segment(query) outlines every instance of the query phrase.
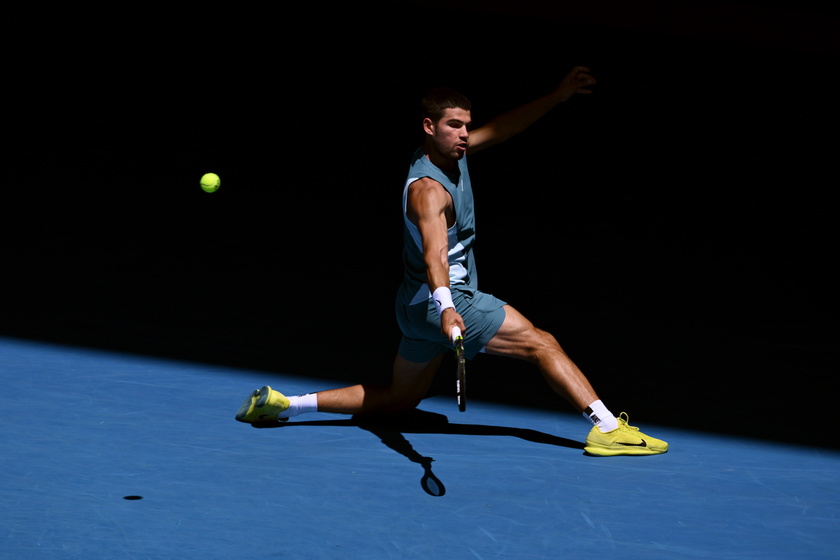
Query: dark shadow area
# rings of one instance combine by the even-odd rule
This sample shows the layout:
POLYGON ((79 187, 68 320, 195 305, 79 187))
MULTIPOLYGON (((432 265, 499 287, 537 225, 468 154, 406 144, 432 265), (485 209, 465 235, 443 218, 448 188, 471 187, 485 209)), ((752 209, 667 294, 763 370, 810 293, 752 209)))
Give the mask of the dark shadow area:
MULTIPOLYGON (((837 15, 803 6, 780 19, 754 4, 752 18, 705 21, 688 5, 679 13, 580 12, 582 4, 526 2, 509 9, 493 1, 482 9, 463 1, 445 13, 460 25, 418 33, 419 6, 304 10, 293 20, 248 11, 171 13, 168 18, 59 9, 20 18, 10 44, 12 94, 3 221, 3 287, 0 334, 313 377, 313 391, 327 384, 387 380, 399 336, 391 307, 401 272, 399 199, 409 157, 420 137, 415 104, 427 88, 447 82, 472 97, 476 124, 546 92, 574 65, 587 64, 600 82, 591 96, 575 98, 502 147, 470 160, 478 217, 477 252, 482 288, 508 301, 558 340, 589 376, 604 401, 642 426, 654 423, 817 446, 838 447, 818 427, 833 425, 833 401, 838 389, 835 265, 839 208, 830 170, 838 149, 837 15), (221 190, 207 195, 197 184, 207 170, 221 175, 221 190), (207 40, 207 24, 221 31, 207 40)), ((470 398, 568 410, 526 364, 480 356, 468 364, 470 398)), ((433 391, 454 394, 454 380, 445 367, 433 391)))
POLYGON ((414 449, 404 434, 439 434, 481 436, 502 436, 515 437, 531 442, 583 450, 583 443, 533 430, 510 427, 452 423, 447 416, 416 409, 403 413, 356 415, 346 420, 324 420, 310 421, 300 420, 284 422, 260 424, 252 424, 252 427, 259 429, 323 426, 339 426, 358 427, 375 435, 388 447, 423 467, 424 471, 421 480, 421 487, 429 494, 435 496, 443 496, 446 490, 443 482, 436 477, 431 468, 433 458, 424 456, 414 449))
POLYGON ((418 409, 402 413, 391 413, 355 415, 345 420, 332 420, 310 421, 300 420, 262 424, 251 424, 255 428, 261 429, 272 428, 327 425, 332 426, 356 426, 373 433, 379 437, 390 447, 396 450, 402 449, 402 444, 392 444, 393 434, 417 433, 427 434, 429 433, 440 434, 480 436, 509 436, 536 443, 579 449, 585 448, 583 443, 529 429, 499 426, 492 426, 471 424, 451 423, 447 416, 418 409))

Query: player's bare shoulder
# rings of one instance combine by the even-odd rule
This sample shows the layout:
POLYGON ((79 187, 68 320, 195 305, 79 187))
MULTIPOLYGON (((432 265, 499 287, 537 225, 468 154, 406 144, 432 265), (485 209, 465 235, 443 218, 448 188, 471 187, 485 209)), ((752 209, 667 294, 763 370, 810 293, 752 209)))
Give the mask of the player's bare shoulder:
POLYGON ((410 220, 416 224, 420 216, 430 216, 444 214, 448 217, 453 214, 453 203, 450 194, 438 181, 428 177, 423 177, 411 183, 408 187, 407 206, 406 211, 410 220))

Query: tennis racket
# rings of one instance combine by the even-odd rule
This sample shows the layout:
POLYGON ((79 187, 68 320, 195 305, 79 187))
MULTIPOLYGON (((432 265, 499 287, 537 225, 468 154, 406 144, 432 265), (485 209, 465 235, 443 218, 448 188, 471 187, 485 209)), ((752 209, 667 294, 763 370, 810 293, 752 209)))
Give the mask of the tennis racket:
POLYGON ((451 335, 455 350, 457 365, 456 392, 458 407, 461 412, 465 411, 466 405, 465 391, 466 387, 465 361, 464 348, 464 341, 459 327, 455 326, 451 331, 451 335))

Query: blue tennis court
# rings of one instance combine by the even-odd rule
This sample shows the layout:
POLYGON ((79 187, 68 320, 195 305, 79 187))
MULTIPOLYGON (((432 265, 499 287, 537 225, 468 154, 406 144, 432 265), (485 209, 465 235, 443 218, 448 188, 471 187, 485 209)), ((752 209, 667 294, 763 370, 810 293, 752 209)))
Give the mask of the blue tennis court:
POLYGON ((839 451, 676 428, 631 418, 672 445, 663 456, 596 458, 582 454, 587 424, 576 415, 473 400, 461 414, 451 394, 427 398, 414 414, 388 418, 356 418, 325 414, 307 415, 278 428, 258 429, 234 421, 233 415, 247 390, 267 382, 290 393, 311 390, 314 381, 302 371, 284 373, 241 369, 6 338, 0 340, 0 398, 2 411, 2 534, 0 552, 4 558, 285 558, 541 558, 603 556, 614 558, 836 558, 840 539, 840 457, 839 451))

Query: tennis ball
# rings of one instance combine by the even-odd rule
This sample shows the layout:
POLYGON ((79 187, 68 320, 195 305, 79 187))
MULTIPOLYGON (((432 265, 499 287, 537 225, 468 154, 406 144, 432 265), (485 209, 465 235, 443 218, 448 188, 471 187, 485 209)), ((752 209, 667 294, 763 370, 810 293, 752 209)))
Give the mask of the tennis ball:
POLYGON ((200 184, 201 188, 206 192, 210 193, 214 192, 219 189, 220 185, 220 178, 217 174, 213 173, 206 173, 201 177, 200 184))

